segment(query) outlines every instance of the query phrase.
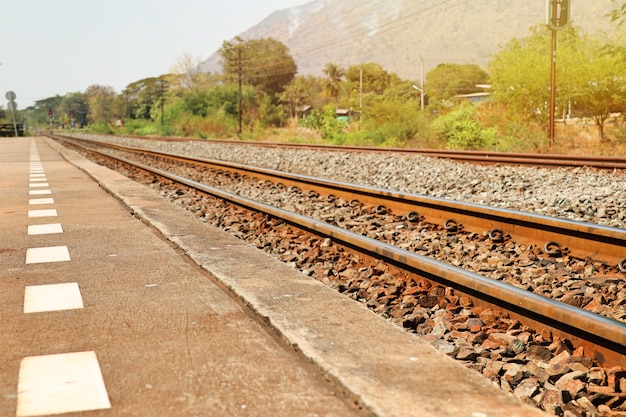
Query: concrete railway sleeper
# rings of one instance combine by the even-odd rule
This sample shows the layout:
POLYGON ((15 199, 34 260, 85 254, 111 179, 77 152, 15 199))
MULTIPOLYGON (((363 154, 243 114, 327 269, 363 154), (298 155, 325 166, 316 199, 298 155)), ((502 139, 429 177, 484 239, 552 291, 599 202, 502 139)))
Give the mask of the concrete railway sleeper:
MULTIPOLYGON (((626 349, 626 325, 569 305, 553 301, 525 290, 454 267, 340 227, 249 199, 146 166, 130 169, 130 175, 145 182, 192 211, 203 220, 224 228, 354 298, 367 304, 370 308, 427 339, 435 346, 500 384, 502 388, 554 414, 562 415, 567 411, 576 415, 621 415, 626 410, 625 399, 626 371, 623 367, 626 349)), ((372 217, 391 217, 396 225, 411 223, 387 211, 383 215, 374 207, 356 205, 338 198, 332 203, 370 211, 372 217)), ((128 172, 127 161, 106 163, 128 172)), ((447 237, 457 238, 459 232, 448 232, 447 237)), ((324 200, 319 196, 309 197, 324 200)))

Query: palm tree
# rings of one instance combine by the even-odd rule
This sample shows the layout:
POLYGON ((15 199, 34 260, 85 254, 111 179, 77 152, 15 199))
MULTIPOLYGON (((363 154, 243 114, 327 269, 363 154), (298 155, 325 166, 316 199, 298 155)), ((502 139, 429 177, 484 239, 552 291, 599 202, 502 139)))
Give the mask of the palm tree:
POLYGON ((338 98, 340 90, 341 83, 345 75, 344 69, 340 66, 334 63, 327 63, 323 70, 324 74, 328 77, 325 82, 324 88, 328 96, 335 100, 338 98))

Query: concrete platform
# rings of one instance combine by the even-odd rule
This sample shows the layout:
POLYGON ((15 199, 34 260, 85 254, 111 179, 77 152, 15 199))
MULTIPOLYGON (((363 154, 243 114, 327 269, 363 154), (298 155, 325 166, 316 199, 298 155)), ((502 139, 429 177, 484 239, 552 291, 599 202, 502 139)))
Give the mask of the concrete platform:
POLYGON ((336 391, 319 370, 291 350, 250 313, 249 309, 221 288, 214 279, 151 229, 131 215, 130 211, 40 139, 0 139, 0 416, 68 415, 93 416, 359 416, 365 414, 336 391), (51 190, 47 204, 28 204, 41 196, 28 194, 33 188, 51 190), (44 172, 48 187, 28 187, 42 182, 29 179, 44 172))
POLYGON ((381 416, 543 416, 542 412, 525 405, 405 331, 370 312, 366 307, 303 275, 229 235, 197 221, 181 209, 165 203, 154 192, 45 139, 18 138, 0 141, 0 226, 1 291, 0 312, 0 415, 34 415, 34 393, 49 393, 38 374, 41 359, 53 376, 67 367, 68 377, 50 384, 88 386, 94 411, 82 410, 80 415, 133 416, 181 415, 322 416, 376 415, 381 416), (40 174, 31 149, 36 149, 47 180, 28 181, 30 175, 40 174), (68 363, 90 370, 87 382, 73 375, 68 363), (26 263, 28 249, 54 248, 30 255, 34 263, 26 263), (55 201, 29 205, 30 199, 51 198, 55 201), (52 194, 29 196, 29 191, 49 190, 52 194), (64 309, 58 310, 58 299, 68 300, 64 309), (72 164, 68 164, 54 149, 59 149, 72 164))

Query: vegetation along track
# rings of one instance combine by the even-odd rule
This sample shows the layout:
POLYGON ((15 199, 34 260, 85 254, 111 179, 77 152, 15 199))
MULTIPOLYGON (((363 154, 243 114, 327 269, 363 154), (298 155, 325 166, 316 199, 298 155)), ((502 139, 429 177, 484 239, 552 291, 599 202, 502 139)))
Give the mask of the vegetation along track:
MULTIPOLYGON (((264 215, 246 215, 247 221, 228 219, 223 215, 208 212, 224 207, 224 203, 209 204, 204 196, 186 197, 179 201, 192 207, 204 220, 217 219, 217 223, 301 268, 406 327, 433 339, 433 344, 450 355, 462 360, 520 396, 554 411, 587 405, 590 413, 623 408, 626 377, 623 372, 626 332, 623 298, 607 309, 605 305, 625 294, 623 280, 616 267, 597 260, 582 260, 566 254, 563 245, 522 243, 517 241, 559 238, 562 231, 574 226, 574 242, 590 230, 596 248, 598 229, 611 240, 624 239, 617 230, 572 222, 563 222, 535 215, 521 222, 521 213, 435 200, 325 181, 318 185, 310 176, 290 178, 284 174, 217 162, 210 168, 198 170, 196 165, 207 161, 186 161, 177 156, 177 169, 167 162, 167 171, 178 171, 178 175, 143 166, 162 176, 229 201, 246 209, 265 211, 264 215), (560 292, 567 295, 569 304, 551 300, 541 295, 559 283, 570 286, 560 292), (518 287, 476 274, 489 272, 510 283, 521 270, 529 271, 530 283, 520 279, 518 287), (241 197, 243 182, 246 189, 261 190, 270 204, 241 197), (551 362, 565 354, 571 363, 566 367, 542 365, 552 353, 551 362), (283 206, 316 216, 320 221, 276 207, 275 201, 291 201, 283 206), (541 232, 519 232, 534 222, 540 225, 541 232), (445 264, 420 255, 424 251, 451 264, 445 264), (217 185, 219 189, 184 179, 183 175, 205 183, 217 185), (573 268, 589 277, 566 276, 573 268), (264 237, 259 232, 261 226, 274 226, 264 237), (619 320, 602 317, 589 311, 595 309, 619 320), (545 265, 547 272, 538 277, 538 265, 545 265), (562 389, 570 379, 577 388, 562 389), (460 269, 455 266, 469 266, 474 272, 460 269), (510 361, 500 365, 497 356, 510 361), (472 213, 477 213, 480 220, 472 220, 472 213), (311 233, 327 237, 307 237, 311 233), (584 304, 586 311, 575 306, 584 304), (533 358, 541 364, 533 366, 533 358)), ((619 251, 595 251, 596 258, 614 259, 619 251)), ((571 250, 588 258, 584 244, 575 243, 571 250)), ((184 195, 177 185, 174 191, 161 191, 168 195, 184 195)), ((152 155, 149 164, 155 165, 154 158, 167 159, 165 155, 152 155)))

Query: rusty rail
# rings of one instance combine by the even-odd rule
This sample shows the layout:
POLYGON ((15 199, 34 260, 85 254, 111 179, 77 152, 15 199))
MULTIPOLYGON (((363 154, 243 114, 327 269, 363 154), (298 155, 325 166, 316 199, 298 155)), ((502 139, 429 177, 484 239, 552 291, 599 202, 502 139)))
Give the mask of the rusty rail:
POLYGON ((283 220, 302 230, 322 236, 332 238, 334 242, 366 257, 382 260, 406 271, 410 275, 455 288, 460 293, 468 295, 479 304, 494 306, 525 324, 539 331, 547 330, 584 348, 586 353, 605 366, 623 365, 626 361, 626 324, 556 301, 540 296, 505 283, 482 276, 399 248, 313 219, 196 182, 186 178, 123 158, 115 157, 89 149, 88 150, 116 160, 227 201, 250 210, 265 213, 269 216, 283 220))
POLYGON ((313 190, 325 195, 332 195, 348 200, 357 199, 364 204, 373 206, 384 205, 395 213, 405 215, 416 212, 429 223, 443 225, 451 221, 462 226, 466 231, 481 232, 499 231, 509 235, 517 242, 552 247, 557 251, 582 259, 591 258, 615 267, 626 264, 626 230, 595 224, 556 218, 542 215, 463 202, 446 199, 371 187, 261 168, 239 164, 180 155, 176 155, 136 148, 97 142, 99 146, 107 146, 114 149, 175 160, 186 163, 194 163, 220 170, 227 170, 288 186, 297 186, 304 190, 313 190))

